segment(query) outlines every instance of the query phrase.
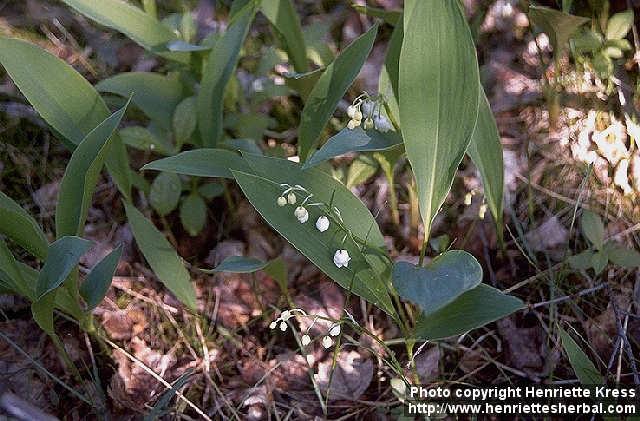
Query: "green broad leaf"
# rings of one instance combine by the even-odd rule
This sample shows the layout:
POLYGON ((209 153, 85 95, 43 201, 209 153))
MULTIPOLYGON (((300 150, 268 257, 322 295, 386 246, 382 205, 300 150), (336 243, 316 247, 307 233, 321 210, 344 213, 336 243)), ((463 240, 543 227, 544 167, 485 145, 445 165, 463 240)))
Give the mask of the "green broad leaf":
POLYGON ((41 270, 37 281, 36 290, 36 297, 41 298, 46 294, 52 291, 60 286, 78 264, 80 259, 92 246, 92 242, 75 236, 64 236, 52 243, 49 247, 47 257, 41 270))
POLYGON ((35 301, 33 301, 31 307, 32 315, 34 320, 42 330, 52 337, 56 337, 53 321, 53 312, 55 308, 57 293, 62 290, 55 290, 46 294, 35 301))
POLYGON ((181 53, 162 53, 167 49, 166 45, 170 42, 176 40, 177 36, 168 28, 151 15, 123 0, 61 0, 66 4, 82 14, 100 24, 116 30, 122 33, 149 51, 156 52, 163 57, 185 63, 189 62, 189 54, 181 53))
POLYGON ((379 167, 378 162, 369 155, 359 155, 351 164, 348 169, 345 184, 348 189, 350 189, 356 186, 364 183, 370 178, 375 175, 379 167))
POLYGON ((195 236, 199 234, 205 226, 207 215, 207 207, 202 197, 197 194, 191 194, 182 201, 180 208, 180 217, 182 224, 185 229, 191 236, 195 236))
POLYGON ((46 236, 34 218, 30 215, 19 205, 9 197, 0 191, 0 234, 4 235, 8 237, 41 261, 47 257, 48 243, 46 236))
POLYGON ((165 158, 149 163, 142 167, 142 170, 155 170, 187 175, 203 177, 212 177, 233 178, 230 170, 249 171, 249 168, 241 156, 232 151, 221 149, 196 149, 198 150, 186 151, 172 157, 165 158))
POLYGON ((188 368, 181 376, 172 383, 170 388, 162 392, 153 406, 144 416, 143 421, 156 421, 164 418, 170 415, 172 411, 170 406, 170 402, 179 391, 183 389, 192 378, 194 371, 188 368))
POLYGON ((495 220, 499 241, 503 243, 503 230, 502 226, 503 214, 503 199, 504 177, 503 152, 497 125, 484 90, 480 89, 480 100, 477 123, 467 151, 473 162, 480 173, 484 189, 484 193, 489 209, 495 220))
POLYGON ((608 40, 604 42, 604 46, 607 47, 614 47, 622 51, 631 51, 633 48, 630 42, 626 39, 614 39, 612 40, 608 40))
MULTIPOLYGON (((321 270, 344 288, 352 291, 394 317, 395 313, 388 291, 391 267, 382 235, 374 218, 364 204, 347 189, 329 175, 314 169, 302 171, 299 165, 286 160, 251 155, 245 157, 252 169, 252 174, 234 171, 236 180, 251 203, 268 223, 321 270), (297 205, 278 206, 277 199, 283 192, 285 183, 292 186, 301 185, 313 196, 308 202, 331 204, 341 212, 342 224, 333 212, 328 214, 325 209, 315 206, 308 206, 309 220, 305 223, 299 223, 294 214, 297 205), (334 262, 334 256, 337 250, 346 250, 351 258, 347 267, 338 268, 334 262), (324 232, 320 232, 315 225, 317 219, 324 215, 330 219, 330 227, 324 232), (351 234, 345 236, 346 231, 342 227, 347 227, 351 234)), ((299 205, 304 199, 305 194, 297 192, 299 205)))
POLYGON ((131 72, 119 74, 101 81, 96 85, 96 89, 101 92, 114 94, 126 97, 132 97, 132 102, 139 108, 153 121, 164 129, 171 129, 174 111, 184 97, 182 84, 177 77, 148 72, 131 72))
POLYGON ((608 78, 613 73, 614 65, 612 59, 607 54, 606 50, 601 50, 595 54, 591 63, 595 71, 597 76, 603 79, 608 78))
POLYGON ((172 155, 176 152, 172 144, 166 140, 163 136, 157 136, 147 128, 139 126, 129 126, 119 130, 118 132, 124 143, 126 145, 139 150, 147 152, 153 152, 162 155, 172 155))
POLYGON ((319 68, 312 71, 304 73, 289 73, 284 76, 286 85, 297 92, 303 100, 305 102, 306 102, 311 92, 322 74, 325 70, 325 68, 319 68))
POLYGON ((96 308, 104 298, 110 286, 123 250, 122 244, 120 245, 94 266, 85 279, 79 289, 80 294, 87 305, 87 313, 96 308))
POLYGON ((175 109, 172 120, 173 124, 173 131, 177 145, 182 145, 185 143, 190 143, 191 136, 195 131, 197 126, 196 111, 196 97, 189 97, 180 102, 175 109))
POLYGON ((216 41, 204 66, 200 89, 197 99, 197 117, 200 136, 205 147, 214 147, 222 137, 223 129, 223 105, 225 89, 237 65, 239 54, 256 11, 256 4, 252 1, 234 15, 224 35, 216 41))
POLYGON ((606 35, 607 40, 616 40, 625 38, 632 26, 634 21, 634 13, 632 9, 629 9, 622 12, 617 13, 610 17, 607 24, 606 35))
POLYGON ((0 281, 14 292, 19 294, 29 299, 33 299, 33 285, 28 284, 26 280, 23 277, 17 262, 15 258, 7 246, 4 240, 0 238, 0 281))
POLYGON ((59 190, 55 217, 57 238, 68 236, 79 236, 83 234, 85 222, 99 176, 110 147, 110 142, 116 129, 120 123, 129 103, 127 104, 98 125, 95 129, 88 133, 84 140, 75 149, 67 166, 59 190))
POLYGON ((167 43, 166 46, 167 50, 171 52, 188 52, 186 53, 195 52, 209 51, 212 47, 208 46, 191 44, 183 40, 175 40, 167 43))
POLYGON ((236 273, 252 273, 264 269, 269 263, 252 257, 242 256, 230 256, 213 269, 209 270, 201 270, 206 273, 217 273, 221 272, 236 273))
POLYGON ((529 17, 533 23, 549 36, 552 45, 554 50, 554 54, 561 54, 567 48, 570 38, 581 26, 590 21, 590 19, 583 17, 573 15, 546 7, 533 5, 529 7, 529 17))
POLYGON ((328 40, 332 38, 331 34, 332 24, 331 20, 319 20, 314 22, 313 22, 303 28, 304 39, 307 46, 307 57, 315 64, 319 67, 326 67, 334 60, 335 56, 334 52, 328 40))
POLYGON ((638 251, 631 249, 618 245, 613 245, 609 246, 608 243, 605 247, 608 258, 612 263, 623 268, 632 269, 640 267, 640 254, 638 251))
POLYGON ((594 212, 585 209, 582 214, 581 219, 581 223, 583 235, 587 238, 592 245, 598 250, 602 249, 604 242, 604 236, 605 228, 601 218, 594 212))
POLYGON ((222 146, 235 151, 258 155, 264 155, 263 150, 259 147, 254 139, 245 138, 243 139, 228 139, 223 142, 222 146))
POLYGON ((308 69, 308 65, 306 53, 306 46, 299 18, 295 10, 294 5, 292 0, 261 0, 261 11, 267 18, 278 33, 283 45, 296 72, 305 73, 308 69))
POLYGON ((299 130, 299 154, 302 161, 306 161, 312 152, 326 124, 334 112, 338 103, 342 99, 363 65, 371 50, 377 34, 378 27, 376 23, 365 33, 355 40, 340 53, 332 63, 328 65, 313 87, 307 98, 302 112, 299 130))
POLYGON ((182 188, 181 180, 177 174, 170 172, 162 172, 156 177, 151 186, 149 197, 149 201, 152 206, 160 216, 165 216, 177 208, 181 196, 182 188))
POLYGON ((595 270, 596 275, 601 273, 606 267, 608 263, 609 258, 606 252, 602 251, 597 251, 592 255, 591 260, 591 267, 595 270))
POLYGON ((480 284, 475 288, 470 290, 461 295, 454 301, 431 314, 420 316, 415 329, 415 338, 422 340, 435 340, 463 334, 474 329, 507 316, 512 313, 525 307, 523 302, 517 298, 503 293, 496 289, 485 284, 480 284))
POLYGON ((406 152, 416 179, 420 211, 425 228, 425 240, 430 234, 432 221, 443 203, 450 189, 457 169, 471 140, 477 118, 480 86, 475 47, 465 18, 457 1, 421 0, 410 3, 410 9, 405 6, 404 23, 405 30, 399 66, 399 107, 406 152))
POLYGON ((399 62, 401 50, 403 42, 404 32, 403 20, 399 19, 397 24, 394 29, 390 40, 388 44, 384 63, 381 69, 378 85, 378 93, 382 95, 386 102, 386 109, 387 113, 396 124, 400 126, 400 118, 398 94, 399 85, 399 62))
POLYGON ((287 290, 288 280, 288 271, 286 263, 280 256, 275 259, 269 262, 263 270, 268 275, 275 280, 278 284, 283 294, 286 294, 287 290))
POLYGON ((599 385, 604 384, 604 380, 595 366, 584 352, 567 332, 558 326, 558 330, 562 341, 562 345, 569 359, 569 361, 579 381, 584 385, 599 385))
POLYGON ((221 196, 224 192, 224 185, 217 183, 207 183, 198 187, 198 194, 206 199, 210 200, 216 197, 221 196))
POLYGON ((603 44, 603 38, 601 34, 592 30, 587 28, 583 28, 583 29, 579 31, 572 37, 570 41, 572 49, 576 54, 593 53, 601 49, 603 44))
MULTIPOLYGON (((44 120, 63 136, 66 146, 73 149, 97 126, 111 114, 103 100, 91 84, 65 62, 54 56, 37 46, 24 41, 0 37, 0 62, 22 93, 44 120)), ((112 139, 111 150, 106 160, 106 166, 122 194, 127 198, 130 194, 130 186, 128 157, 124 146, 119 136, 112 139)))
POLYGON ((580 270, 586 270, 592 267, 592 261, 594 254, 594 252, 590 250, 586 250, 578 254, 568 257, 568 262, 573 269, 580 270))
MULTIPOLYGON (((48 308, 47 299, 50 295, 54 296, 54 302, 53 306, 70 315, 77 320, 81 320, 84 315, 77 302, 69 293, 67 289, 63 288, 60 288, 47 294, 39 300, 35 300, 35 290, 39 276, 39 272, 28 265, 18 262, 20 272, 30 291, 30 296, 33 303, 32 308, 48 308), (41 301, 41 306, 36 305, 36 301, 41 301)), ((49 317, 53 317, 51 313, 49 317)))
POLYGON ((400 10, 387 10, 380 8, 363 5, 355 4, 350 5, 359 13, 369 16, 382 19, 386 23, 392 26, 394 26, 401 22, 403 12, 400 10))
POLYGON ((161 282, 184 304, 191 310, 196 310, 196 295, 189 274, 175 250, 167 240, 163 234, 130 203, 124 202, 127 218, 139 248, 152 269, 161 282))
POLYGON ((342 130, 330 139, 304 163, 303 169, 307 169, 333 158, 351 152, 366 152, 387 150, 402 143, 402 137, 397 133, 393 131, 389 131, 385 133, 373 129, 364 131, 360 126, 352 130, 346 128, 342 130))
POLYGON ((462 294, 478 286, 482 281, 482 268, 474 256, 464 251, 458 250, 451 250, 442 254, 423 268, 407 262, 395 262, 393 270, 393 284, 401 297, 418 305, 422 311, 423 317, 431 314, 451 303, 462 294))

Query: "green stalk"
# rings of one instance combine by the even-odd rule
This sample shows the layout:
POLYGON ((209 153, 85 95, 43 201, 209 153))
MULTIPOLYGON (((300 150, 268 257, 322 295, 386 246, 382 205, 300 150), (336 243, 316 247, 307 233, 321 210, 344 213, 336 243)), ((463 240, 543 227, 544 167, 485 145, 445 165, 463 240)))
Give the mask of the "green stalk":
POLYGON ((145 12, 154 18, 157 19, 157 9, 156 0, 143 0, 143 7, 145 12))

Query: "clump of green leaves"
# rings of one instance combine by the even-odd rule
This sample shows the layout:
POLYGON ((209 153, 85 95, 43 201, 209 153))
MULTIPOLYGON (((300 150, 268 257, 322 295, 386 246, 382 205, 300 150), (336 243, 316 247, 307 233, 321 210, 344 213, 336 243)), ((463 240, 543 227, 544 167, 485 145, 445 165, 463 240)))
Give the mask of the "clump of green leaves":
MULTIPOLYGON (((384 21, 375 24, 333 56, 308 43, 291 0, 233 1, 226 30, 195 43, 190 13, 177 14, 158 21, 156 8, 141 9, 120 0, 62 0, 77 11, 99 23, 115 29, 170 63, 169 72, 126 72, 101 81, 94 88, 68 66, 34 46, 21 41, 0 38, 0 61, 30 102, 76 154, 84 151, 85 140, 108 114, 103 95, 115 104, 130 98, 138 123, 110 134, 111 146, 100 153, 122 194, 126 215, 139 248, 156 275, 173 294, 192 310, 196 309, 196 296, 187 270, 163 233, 134 206, 132 185, 142 192, 161 219, 178 208, 183 227, 194 236, 206 225, 207 200, 224 193, 220 184, 202 184, 197 177, 225 178, 236 183, 265 220, 325 273, 351 293, 357 294, 389 314, 403 329, 409 352, 416 338, 435 339, 458 335, 521 309, 522 302, 482 283, 482 271, 476 259, 466 252, 438 247, 438 254, 427 263, 426 254, 434 220, 449 193, 459 165, 467 154, 478 168, 485 188, 485 196, 501 238, 503 173, 501 147, 494 118, 480 82, 475 47, 464 13, 457 1, 406 0, 405 10, 387 14, 365 7, 362 13, 377 13, 384 21), (349 188, 364 182, 381 168, 390 183, 390 201, 398 223, 394 170, 406 156, 414 176, 425 235, 419 265, 391 261, 376 219, 349 188), (293 72, 285 78, 287 86, 256 78, 254 97, 247 100, 234 75, 245 41, 256 13, 264 14, 277 36, 279 52, 266 55, 256 71, 262 78, 280 57, 288 57, 293 72), (300 163, 268 156, 279 152, 261 148, 261 137, 272 121, 258 106, 265 97, 290 95, 294 89, 304 102, 298 129, 297 151, 300 163), (361 96, 374 104, 371 113, 364 110, 365 102, 357 99, 347 111, 350 122, 320 147, 329 134, 326 127, 371 52, 382 23, 394 26, 379 83, 379 94, 361 96), (314 167, 345 153, 361 153, 346 172, 344 184, 314 167), (125 147, 162 157, 143 166, 143 171, 160 171, 151 184, 130 169, 125 147), (306 193, 304 213, 282 202, 282 186, 302 186, 306 193), (419 316, 414 318, 400 303, 400 297, 416 304, 419 316), (250 109, 246 116, 237 112, 238 103, 250 109), (319 227, 305 222, 325 219, 319 227), (311 62, 323 64, 312 69, 311 62)), ((66 209, 71 217, 61 217, 59 232, 67 236, 79 235, 91 195, 85 194, 66 209)), ((92 184, 100 167, 85 158, 76 161, 90 176, 84 178, 84 185, 92 184)), ((53 278, 41 292, 47 294, 66 283, 67 272, 53 278)), ((250 267, 251 271, 270 268, 245 262, 225 262, 222 267, 250 267)), ((85 303, 97 303, 104 288, 103 284, 85 297, 85 303)), ((65 239, 77 249, 73 256, 81 255, 85 242, 65 239)), ((84 290, 73 277, 71 296, 84 290)), ((95 270, 105 274, 115 256, 95 270)), ((76 181, 63 191, 78 191, 76 181)))
POLYGON ((605 226, 600 216, 593 212, 588 210, 584 210, 581 217, 581 225, 582 233, 589 243, 589 248, 578 254, 569 257, 568 262, 574 269, 581 270, 593 269, 596 275, 600 274, 606 267, 609 262, 622 268, 633 269, 640 267, 640 253, 633 249, 628 248, 620 244, 605 240, 605 226))

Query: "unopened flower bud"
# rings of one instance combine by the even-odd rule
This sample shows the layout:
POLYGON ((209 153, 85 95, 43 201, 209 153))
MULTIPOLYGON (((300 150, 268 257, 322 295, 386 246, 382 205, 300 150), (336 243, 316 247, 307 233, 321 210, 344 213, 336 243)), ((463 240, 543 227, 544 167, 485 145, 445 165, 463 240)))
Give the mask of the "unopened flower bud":
POLYGON ((291 192, 290 192, 287 197, 287 200, 289 204, 295 204, 297 199, 295 193, 291 192))
POLYGON ((363 127, 365 130, 369 130, 373 128, 374 127, 374 123, 372 119, 373 118, 367 117, 364 122, 363 127))
POLYGON ((473 193, 469 192, 465 195, 464 201, 464 205, 468 206, 471 205, 472 201, 472 194, 473 193))
POLYGON ((281 196, 279 198, 278 196, 277 202, 278 206, 285 206, 287 203, 287 199, 285 197, 281 196))
POLYGON ((276 321, 272 321, 269 326, 269 328, 273 330, 274 329, 278 326, 277 325, 276 321))
POLYGON ((289 310, 285 310, 281 312, 280 318, 285 321, 289 320, 292 316, 291 312, 289 310))
POLYGON ((341 329, 339 324, 335 325, 329 330, 329 335, 334 336, 338 336, 340 333, 341 329))
POLYGON ((347 109, 347 114, 349 118, 353 119, 354 116, 357 110, 357 109, 354 105, 350 105, 347 109))
POLYGON ((306 334, 302 336, 301 342, 303 346, 306 346, 310 344, 311 343, 311 339, 309 335, 306 334))
POLYGON ((329 219, 325 216, 321 216, 317 219, 316 223, 316 227, 320 232, 324 232, 328 229, 330 224, 329 219))
POLYGON ((361 121, 352 119, 348 122, 347 127, 349 130, 353 130, 354 129, 360 125, 360 122, 361 121))
POLYGON ((355 120, 360 121, 362 120, 363 116, 362 112, 358 110, 354 113, 354 114, 352 118, 355 120))
POLYGON ((308 212, 304 207, 300 206, 296 208, 294 212, 294 216, 297 218, 300 223, 304 223, 308 221, 309 216, 308 212))
POLYGON ((487 206, 484 202, 480 207, 479 210, 478 215, 480 219, 484 219, 487 210, 487 206))

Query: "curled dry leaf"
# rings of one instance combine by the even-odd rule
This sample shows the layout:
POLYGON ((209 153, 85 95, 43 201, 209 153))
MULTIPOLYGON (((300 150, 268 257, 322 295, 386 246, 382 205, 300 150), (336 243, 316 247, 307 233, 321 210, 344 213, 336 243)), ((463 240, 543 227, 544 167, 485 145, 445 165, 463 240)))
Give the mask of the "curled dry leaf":
POLYGON ((562 224, 557 217, 553 216, 548 219, 535 229, 526 234, 526 240, 533 251, 540 251, 552 249, 565 244, 568 240, 568 231, 562 224))
POLYGON ((373 377, 373 363, 371 359, 364 359, 358 352, 352 351, 341 351, 338 357, 333 375, 331 377, 332 361, 332 357, 327 358, 326 360, 318 364, 318 373, 313 375, 325 396, 328 391, 330 399, 339 399, 358 400, 364 393, 368 387, 373 377))
POLYGON ((110 337, 115 340, 128 340, 142 333, 147 325, 146 317, 143 311, 138 308, 128 308, 126 309, 118 309, 114 311, 105 310, 101 312, 102 322, 102 326, 110 337))
MULTIPOLYGON (((137 363, 132 362, 121 350, 114 350, 113 357, 118 367, 117 372, 112 378, 109 388, 109 395, 123 408, 131 407, 143 410, 146 404, 157 394, 166 389, 154 377, 149 374, 137 363)), ((142 339, 134 337, 131 342, 131 354, 163 378, 170 382, 176 379, 179 375, 173 369, 176 364, 177 360, 173 352, 165 352, 151 349, 142 339)))

